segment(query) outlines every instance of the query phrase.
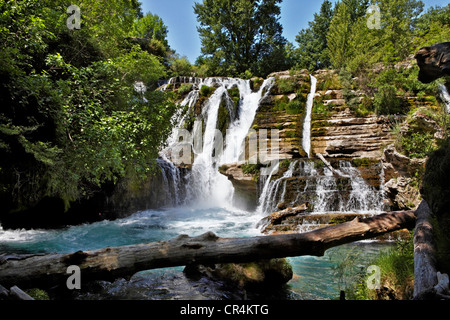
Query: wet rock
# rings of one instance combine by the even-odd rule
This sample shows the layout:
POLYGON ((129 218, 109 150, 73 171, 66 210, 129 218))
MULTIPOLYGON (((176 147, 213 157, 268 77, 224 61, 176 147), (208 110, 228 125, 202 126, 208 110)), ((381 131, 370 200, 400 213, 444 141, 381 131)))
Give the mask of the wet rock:
POLYGON ((293 276, 292 266, 285 259, 273 259, 250 263, 236 264, 232 263, 228 264, 219 264, 211 266, 196 265, 194 266, 187 266, 184 271, 187 276, 195 278, 202 277, 207 277, 216 280, 224 281, 225 283, 243 288, 268 287, 266 286, 275 287, 282 286, 291 280, 293 276))
POLYGON ((258 174, 245 174, 242 168, 242 164, 231 164, 229 165, 224 165, 219 169, 221 173, 227 177, 231 182, 235 188, 235 192, 233 196, 233 204, 242 209, 247 210, 251 210, 256 208, 258 204, 258 187, 257 180, 258 174))

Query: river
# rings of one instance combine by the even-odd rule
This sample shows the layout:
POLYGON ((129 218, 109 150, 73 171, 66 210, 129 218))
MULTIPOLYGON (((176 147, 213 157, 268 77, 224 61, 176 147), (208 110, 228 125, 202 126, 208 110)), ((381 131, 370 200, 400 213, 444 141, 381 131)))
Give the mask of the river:
MULTIPOLYGON (((347 258, 355 260, 348 279, 365 270, 377 253, 391 245, 369 241, 364 241, 331 249, 322 257, 297 257, 288 259, 293 268, 294 276, 287 286, 274 291, 245 292, 205 278, 195 280, 187 278, 183 273, 183 267, 161 269, 141 272, 133 276, 129 282, 121 278, 115 282, 98 282, 80 292, 74 294, 73 299, 104 299, 163 300, 167 299, 200 300, 231 299, 241 300, 246 297, 250 299, 336 299, 339 295, 339 274, 334 269, 347 258)), ((243 211, 231 208, 191 208, 180 207, 163 210, 139 212, 127 218, 113 221, 105 221, 53 230, 0 230, 0 253, 48 253, 55 252, 64 253, 102 248, 109 246, 118 246, 136 244, 170 239, 182 234, 196 236, 211 231, 222 237, 246 237, 261 235, 255 224, 261 218, 260 214, 243 211)))

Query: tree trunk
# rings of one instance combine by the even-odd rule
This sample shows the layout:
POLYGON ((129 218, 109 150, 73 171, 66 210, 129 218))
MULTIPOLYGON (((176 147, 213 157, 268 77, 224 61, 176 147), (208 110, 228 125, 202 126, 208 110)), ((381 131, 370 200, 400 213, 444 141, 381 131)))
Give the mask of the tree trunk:
POLYGON ((438 283, 435 256, 435 251, 433 235, 433 227, 431 221, 432 213, 426 201, 423 200, 416 212, 417 216, 417 220, 414 238, 414 261, 415 267, 414 296, 417 297, 422 293, 433 288, 438 283))
POLYGON ((412 229, 415 225, 416 217, 413 211, 388 213, 361 220, 357 218, 350 222, 332 226, 306 233, 231 239, 220 238, 212 233, 207 233, 198 237, 193 238, 183 235, 172 240, 152 243, 111 248, 66 254, 26 255, 22 256, 0 256, 0 283, 7 286, 16 285, 47 287, 57 285, 64 286, 71 274, 67 274, 67 268, 72 265, 78 266, 81 271, 81 281, 96 279, 111 280, 116 278, 130 276, 137 272, 150 269, 198 264, 235 263, 251 262, 266 259, 311 255, 316 256, 322 256, 327 249, 344 244, 371 238, 401 229, 412 229))

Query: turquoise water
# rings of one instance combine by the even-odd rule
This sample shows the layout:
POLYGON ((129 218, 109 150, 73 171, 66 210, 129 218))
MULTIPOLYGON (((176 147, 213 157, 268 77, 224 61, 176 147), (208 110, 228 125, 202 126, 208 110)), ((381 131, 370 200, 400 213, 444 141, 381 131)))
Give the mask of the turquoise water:
MULTIPOLYGON (((140 212, 124 219, 68 227, 60 230, 0 230, 0 253, 68 253, 80 250, 90 250, 113 246, 137 244, 171 239, 181 234, 195 236, 211 231, 222 237, 248 237, 261 235, 255 224, 263 217, 256 214, 229 208, 174 208, 176 209, 155 210, 140 212)), ((324 257, 303 257, 289 258, 295 275, 286 287, 276 292, 259 292, 254 298, 287 299, 336 299, 339 295, 339 291, 350 279, 340 279, 336 267, 351 258, 354 262, 353 275, 365 270, 375 255, 388 245, 371 242, 360 242, 358 243, 334 248, 327 251, 324 257)), ((251 293, 238 292, 232 288, 227 288, 223 283, 202 279, 194 280, 186 278, 182 272, 183 267, 147 271, 134 275, 129 282, 122 279, 112 283, 103 282, 91 293, 80 294, 77 298, 84 299, 241 299, 245 297, 253 298, 251 293)))

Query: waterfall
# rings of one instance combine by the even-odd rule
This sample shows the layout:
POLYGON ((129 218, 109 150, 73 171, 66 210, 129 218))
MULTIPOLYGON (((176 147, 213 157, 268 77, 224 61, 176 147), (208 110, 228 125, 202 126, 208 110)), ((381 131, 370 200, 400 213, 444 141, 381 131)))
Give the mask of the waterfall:
MULTIPOLYGON (((266 215, 276 211, 279 203, 283 203, 287 206, 293 207, 308 203, 313 213, 328 213, 337 212, 341 213, 354 212, 367 212, 377 213, 383 211, 384 202, 385 196, 383 187, 379 189, 369 185, 364 179, 358 169, 352 166, 351 162, 340 160, 334 165, 336 167, 333 173, 328 167, 318 166, 315 161, 307 160, 299 160, 291 162, 289 167, 281 177, 277 178, 272 175, 264 182, 264 186, 260 198, 260 204, 258 210, 266 215)), ((384 175, 382 169, 379 177, 380 186, 384 185, 384 175)))
POLYGON ((266 213, 265 209, 267 206, 266 202, 269 198, 268 196, 271 185, 273 183, 272 178, 275 172, 278 172, 279 168, 279 161, 273 168, 266 180, 264 182, 264 186, 261 193, 259 201, 259 205, 257 211, 259 212, 266 213))
MULTIPOLYGON (((181 79, 194 84, 193 88, 180 104, 179 111, 174 115, 173 122, 177 124, 166 144, 170 146, 162 153, 159 163, 164 176, 162 187, 171 199, 173 205, 183 205, 230 208, 235 191, 232 183, 219 172, 219 167, 224 164, 241 163, 245 158, 245 142, 256 115, 261 100, 269 94, 274 82, 274 78, 266 79, 258 91, 253 91, 249 80, 226 78, 208 78, 204 79, 181 79), (180 142, 178 128, 183 128, 188 115, 192 115, 194 108, 200 97, 200 89, 202 85, 212 86, 216 89, 203 104, 201 115, 197 118, 204 120, 195 122, 192 136, 180 142), (184 142, 193 152, 192 164, 186 175, 182 175, 180 169, 170 162, 172 148, 184 142), (220 107, 226 107, 230 115, 230 123, 226 133, 217 131, 220 107), (235 106, 227 90, 239 88, 239 105, 235 106)), ((359 171, 348 161, 336 161, 333 165, 335 169, 331 170, 310 159, 290 161, 289 168, 278 163, 267 170, 268 176, 261 175, 260 184, 262 188, 256 212, 266 214, 276 211, 279 203, 284 203, 288 206, 297 206, 308 203, 313 213, 338 212, 354 212, 358 211, 371 212, 382 211, 384 198, 383 189, 377 190, 366 182, 359 171)), ((303 146, 305 151, 311 158, 311 116, 317 82, 315 77, 311 75, 311 91, 308 97, 303 133, 303 146)), ((178 83, 180 79, 170 81, 168 83, 178 83)))
POLYGON ((444 85, 440 85, 440 94, 441 98, 444 103, 446 107, 446 111, 449 115, 450 113, 450 95, 447 89, 446 85, 442 84, 444 85))
POLYGON ((295 161, 290 163, 288 170, 287 170, 280 179, 272 180, 273 173, 278 171, 279 165, 274 168, 271 173, 264 185, 264 187, 260 197, 258 211, 264 213, 270 213, 276 211, 278 204, 284 202, 284 199, 286 191, 286 179, 291 178, 293 175, 294 171, 297 161, 295 161))
POLYGON ((213 94, 204 106, 202 113, 203 117, 206 121, 203 137, 203 149, 196 155, 188 181, 190 192, 188 202, 196 201, 208 205, 216 204, 217 205, 226 205, 230 203, 233 195, 234 190, 230 181, 224 176, 219 173, 217 165, 220 153, 217 149, 223 146, 223 136, 217 134, 217 124, 219 109, 222 99, 228 87, 229 83, 224 82, 213 94), (218 142, 222 138, 222 143, 218 142))
POLYGON ((311 123, 312 111, 314 100, 314 96, 316 92, 317 79, 315 77, 311 75, 311 91, 307 98, 306 113, 305 119, 303 127, 303 141, 302 145, 304 150, 307 154, 309 159, 310 156, 311 150, 311 123))
MULTIPOLYGON (((350 162, 346 161, 339 161, 339 167, 338 172, 343 172, 342 176, 350 179, 351 185, 351 191, 348 200, 342 203, 338 211, 345 212, 352 212, 356 211, 369 212, 378 212, 382 211, 384 196, 384 188, 382 187, 378 191, 368 185, 362 177, 358 169, 352 166, 350 162)), ((384 185, 384 178, 383 173, 380 176, 381 186, 384 185)))
MULTIPOLYGON (((256 93, 251 90, 250 80, 227 78, 185 79, 171 79, 168 84, 189 80, 189 83, 194 83, 193 89, 181 103, 180 107, 173 120, 176 125, 170 137, 167 142, 168 148, 161 152, 163 161, 169 161, 172 149, 180 143, 179 128, 183 128, 188 114, 192 114, 193 109, 199 98, 199 89, 204 85, 215 87, 215 91, 203 105, 201 117, 204 122, 198 121, 194 124, 194 132, 190 137, 190 142, 186 142, 183 137, 183 144, 190 143, 193 148, 194 158, 190 172, 185 178, 185 191, 184 200, 176 200, 185 204, 201 204, 205 206, 231 206, 234 189, 229 179, 218 172, 219 165, 239 162, 245 153, 245 141, 255 117, 260 101, 263 97, 263 93, 268 94, 274 83, 274 78, 267 79, 256 93), (226 133, 218 131, 219 109, 224 103, 230 114, 231 123, 226 133), (237 111, 233 110, 233 104, 228 89, 238 88, 240 96, 237 111)), ((163 173, 170 175, 164 179, 165 186, 171 186, 174 182, 169 182, 175 176, 178 180, 179 175, 174 173, 171 166, 162 165, 163 173)))
POLYGON ((163 180, 163 185, 164 193, 166 196, 165 201, 165 205, 176 206, 181 205, 183 201, 181 201, 183 193, 181 180, 182 180, 181 170, 177 167, 165 157, 163 157, 157 160, 158 165, 161 169, 162 176, 163 180))
POLYGON ((226 136, 227 144, 223 156, 221 160, 221 164, 227 164, 240 162, 243 151, 245 150, 243 144, 255 119, 256 113, 259 107, 259 103, 263 97, 262 95, 264 91, 266 96, 269 92, 274 83, 274 78, 268 78, 257 92, 252 92, 249 81, 241 81, 238 86, 240 93, 240 100, 239 117, 235 122, 231 124, 226 136))
MULTIPOLYGON (((361 175, 360 171, 356 168, 352 166, 351 162, 340 160, 337 164, 337 169, 334 170, 340 175, 336 177, 331 170, 327 168, 323 168, 323 175, 320 175, 317 169, 310 167, 311 178, 315 180, 315 185, 312 191, 315 195, 312 202, 313 211, 317 213, 336 212, 382 212, 384 204, 384 191, 382 187, 378 190, 367 183, 361 175)), ((380 176, 380 186, 384 186, 384 176, 382 170, 380 176)))

